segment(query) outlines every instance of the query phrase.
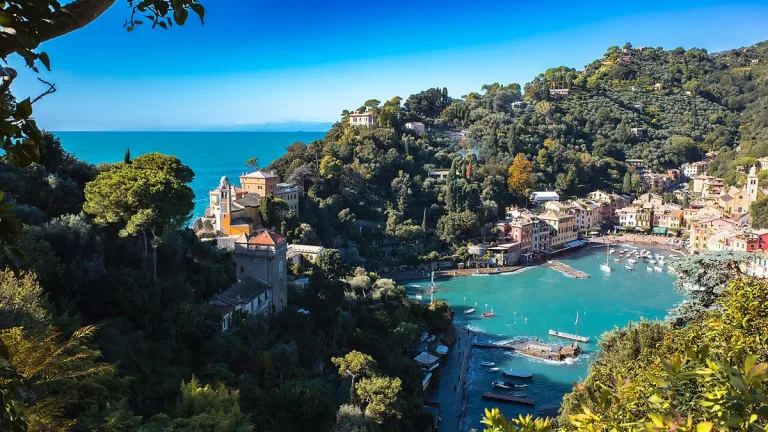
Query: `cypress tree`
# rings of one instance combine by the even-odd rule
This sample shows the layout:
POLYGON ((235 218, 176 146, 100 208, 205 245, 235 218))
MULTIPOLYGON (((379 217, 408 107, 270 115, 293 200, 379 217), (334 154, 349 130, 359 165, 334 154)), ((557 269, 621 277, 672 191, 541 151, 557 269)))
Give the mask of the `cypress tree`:
POLYGON ((131 162, 131 158, 130 149, 128 148, 125 153, 123 162, 126 164, 130 164, 131 162))

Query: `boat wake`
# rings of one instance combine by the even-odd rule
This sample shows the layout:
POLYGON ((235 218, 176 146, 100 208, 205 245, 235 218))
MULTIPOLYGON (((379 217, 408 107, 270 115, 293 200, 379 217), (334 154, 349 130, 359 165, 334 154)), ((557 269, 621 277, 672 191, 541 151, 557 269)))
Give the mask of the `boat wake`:
POLYGON ((556 366, 570 366, 578 363, 583 361, 587 361, 591 356, 590 352, 581 354, 575 358, 566 358, 565 360, 561 361, 545 359, 521 353, 519 352, 511 351, 506 353, 506 355, 513 356, 518 356, 523 357, 527 360, 531 362, 546 364, 556 366))
POLYGON ((480 276, 478 277, 486 276, 490 276, 490 274, 483 274, 473 273, 475 274, 471 274, 471 276, 480 276))

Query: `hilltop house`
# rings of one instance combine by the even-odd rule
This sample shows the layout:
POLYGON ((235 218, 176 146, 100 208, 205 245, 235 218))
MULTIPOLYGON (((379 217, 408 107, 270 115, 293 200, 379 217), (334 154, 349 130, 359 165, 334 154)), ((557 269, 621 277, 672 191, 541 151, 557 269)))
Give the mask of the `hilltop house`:
POLYGON ((375 126, 377 123, 377 115, 373 112, 366 112, 364 113, 353 113, 349 114, 349 124, 353 126, 375 126))
POLYGON ((419 122, 409 122, 405 123, 405 128, 414 132, 418 134, 424 133, 425 131, 425 126, 423 123, 419 122))

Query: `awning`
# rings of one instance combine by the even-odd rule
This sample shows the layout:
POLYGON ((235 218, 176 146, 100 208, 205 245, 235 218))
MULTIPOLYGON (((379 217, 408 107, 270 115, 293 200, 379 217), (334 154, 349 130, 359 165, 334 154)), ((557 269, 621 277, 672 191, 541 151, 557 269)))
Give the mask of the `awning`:
POLYGON ((652 232, 652 233, 659 234, 666 234, 667 232, 667 227, 653 227, 652 232))
POLYGON ((417 356, 413 359, 417 362, 423 365, 427 365, 428 366, 438 362, 439 358, 426 352, 422 352, 417 356))

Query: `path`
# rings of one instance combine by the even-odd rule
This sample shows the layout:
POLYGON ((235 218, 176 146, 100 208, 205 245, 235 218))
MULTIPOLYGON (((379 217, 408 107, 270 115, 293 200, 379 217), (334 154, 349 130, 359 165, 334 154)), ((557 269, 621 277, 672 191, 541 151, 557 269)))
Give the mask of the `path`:
POLYGON ((456 327, 458 341, 452 348, 444 361, 440 364, 440 378, 428 390, 425 399, 441 403, 441 421, 440 430, 447 431, 459 431, 463 419, 467 396, 467 387, 469 383, 469 369, 471 358, 473 334, 466 329, 460 327, 456 327))

